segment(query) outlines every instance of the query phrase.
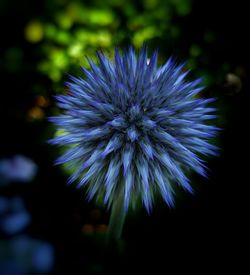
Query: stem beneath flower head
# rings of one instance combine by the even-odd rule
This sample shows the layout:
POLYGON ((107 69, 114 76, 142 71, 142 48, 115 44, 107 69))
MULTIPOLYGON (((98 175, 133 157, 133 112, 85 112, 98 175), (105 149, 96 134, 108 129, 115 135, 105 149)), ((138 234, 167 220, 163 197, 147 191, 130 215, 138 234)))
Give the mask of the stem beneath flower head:
POLYGON ((124 205, 122 196, 118 196, 116 200, 113 201, 112 209, 111 211, 111 215, 108 228, 107 239, 107 243, 110 244, 120 239, 124 223, 126 214, 124 210, 124 205))

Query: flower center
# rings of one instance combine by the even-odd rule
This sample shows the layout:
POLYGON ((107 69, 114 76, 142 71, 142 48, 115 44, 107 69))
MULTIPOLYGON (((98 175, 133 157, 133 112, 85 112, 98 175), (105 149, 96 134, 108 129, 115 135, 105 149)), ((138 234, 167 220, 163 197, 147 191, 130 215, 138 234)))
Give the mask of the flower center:
POLYGON ((147 131, 152 130, 156 125, 156 123, 147 116, 145 112, 146 110, 142 109, 139 105, 133 105, 132 107, 128 108, 126 112, 119 115, 107 124, 109 124, 116 131, 122 132, 128 141, 134 142, 140 138, 141 136, 145 135, 147 131))

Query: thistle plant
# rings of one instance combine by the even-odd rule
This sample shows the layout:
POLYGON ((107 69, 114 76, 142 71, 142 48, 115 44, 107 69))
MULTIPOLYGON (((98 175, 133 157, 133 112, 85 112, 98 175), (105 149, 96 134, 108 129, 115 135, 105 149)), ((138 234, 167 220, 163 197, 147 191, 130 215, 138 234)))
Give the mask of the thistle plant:
POLYGON ((193 191, 186 173, 194 171, 201 175, 206 177, 206 167, 202 155, 216 155, 217 147, 209 143, 209 139, 216 135, 218 128, 206 123, 217 116, 213 114, 216 109, 207 106, 215 99, 205 99, 200 97, 202 78, 190 82, 186 78, 188 71, 184 71, 184 65, 177 65, 171 57, 162 67, 157 65, 158 55, 156 50, 149 60, 146 47, 137 55, 132 47, 120 54, 119 49, 115 50, 114 61, 110 61, 103 53, 97 53, 98 65, 89 59, 90 69, 82 68, 84 78, 71 76, 67 85, 69 90, 68 94, 56 96, 58 107, 62 109, 62 114, 49 119, 65 134, 51 140, 51 144, 62 145, 68 145, 68 151, 57 159, 56 164, 67 164, 74 168, 74 172, 68 179, 69 183, 77 182, 78 187, 87 186, 88 199, 96 198, 112 209, 109 231, 110 238, 119 239, 127 209, 134 203, 141 200, 147 211, 151 211, 155 195, 160 194, 169 207, 173 207, 175 186, 177 185, 189 192, 193 191))

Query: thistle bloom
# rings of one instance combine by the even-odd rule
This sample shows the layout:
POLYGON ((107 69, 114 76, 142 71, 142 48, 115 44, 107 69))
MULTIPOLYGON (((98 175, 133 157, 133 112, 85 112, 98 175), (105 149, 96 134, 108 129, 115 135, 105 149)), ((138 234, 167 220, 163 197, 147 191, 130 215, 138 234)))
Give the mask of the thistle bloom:
POLYGON ((118 198, 122 199, 123 210, 127 210, 132 201, 141 199, 146 209, 150 211, 155 194, 159 193, 170 207, 174 205, 174 186, 178 185, 192 193, 192 188, 186 173, 190 171, 194 171, 201 175, 206 177, 206 168, 201 155, 215 155, 217 150, 215 146, 209 143, 209 139, 215 135, 218 129, 211 125, 206 124, 206 121, 217 117, 212 114, 216 109, 206 106, 215 99, 205 99, 197 96, 204 88, 200 86, 201 78, 191 82, 186 80, 188 72, 184 70, 184 65, 178 65, 170 58, 162 67, 157 67, 158 55, 155 51, 149 60, 145 46, 137 57, 132 46, 121 55, 116 49, 113 63, 102 53, 96 53, 99 60, 98 65, 89 60, 90 70, 82 68, 85 77, 71 77, 71 82, 67 84, 69 90, 68 94, 57 96, 58 106, 63 110, 63 114, 50 119, 59 129, 64 131, 64 135, 55 137, 51 142, 58 145, 70 145, 68 151, 56 160, 57 164, 67 163, 75 169, 69 180, 69 184, 78 180, 78 187, 87 185, 89 200, 95 196, 103 198, 105 204, 111 205, 118 198))

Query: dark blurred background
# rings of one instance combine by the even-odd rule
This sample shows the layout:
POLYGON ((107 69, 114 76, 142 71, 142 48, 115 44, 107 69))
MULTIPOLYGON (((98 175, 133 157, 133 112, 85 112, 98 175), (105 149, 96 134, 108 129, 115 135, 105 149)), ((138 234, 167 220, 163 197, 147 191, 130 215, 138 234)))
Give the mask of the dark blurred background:
POLYGON ((86 1, 47 0, 41 1, 13 0, 0 3, 1 27, 1 79, 0 118, 1 122, 0 147, 0 274, 106 274, 141 273, 152 269, 153 274, 177 274, 182 268, 187 272, 203 274, 225 273, 230 270, 234 274, 242 274, 245 261, 243 250, 247 242, 247 203, 248 167, 249 93, 249 12, 247 1, 143 0, 98 0, 86 1), (131 44, 139 50, 145 40, 150 52, 159 48, 159 63, 163 62, 172 54, 180 62, 187 61, 186 68, 192 68, 191 78, 203 76, 206 87, 205 96, 214 96, 218 98, 219 117, 215 124, 224 129, 215 141, 221 149, 220 157, 208 159, 209 179, 204 179, 194 174, 192 181, 196 191, 195 197, 182 192, 178 195, 176 209, 169 210, 162 201, 156 204, 150 216, 142 209, 128 215, 121 240, 111 249, 105 248, 104 243, 110 212, 100 206, 86 202, 84 192, 66 186, 66 178, 71 173, 62 167, 53 166, 53 162, 61 150, 48 145, 47 140, 57 134, 53 126, 47 121, 47 117, 58 112, 53 101, 53 95, 63 93, 65 89, 64 82, 70 74, 80 74, 79 65, 87 66, 86 55, 94 59, 96 50, 102 50, 111 57, 115 46, 123 47, 131 44))

